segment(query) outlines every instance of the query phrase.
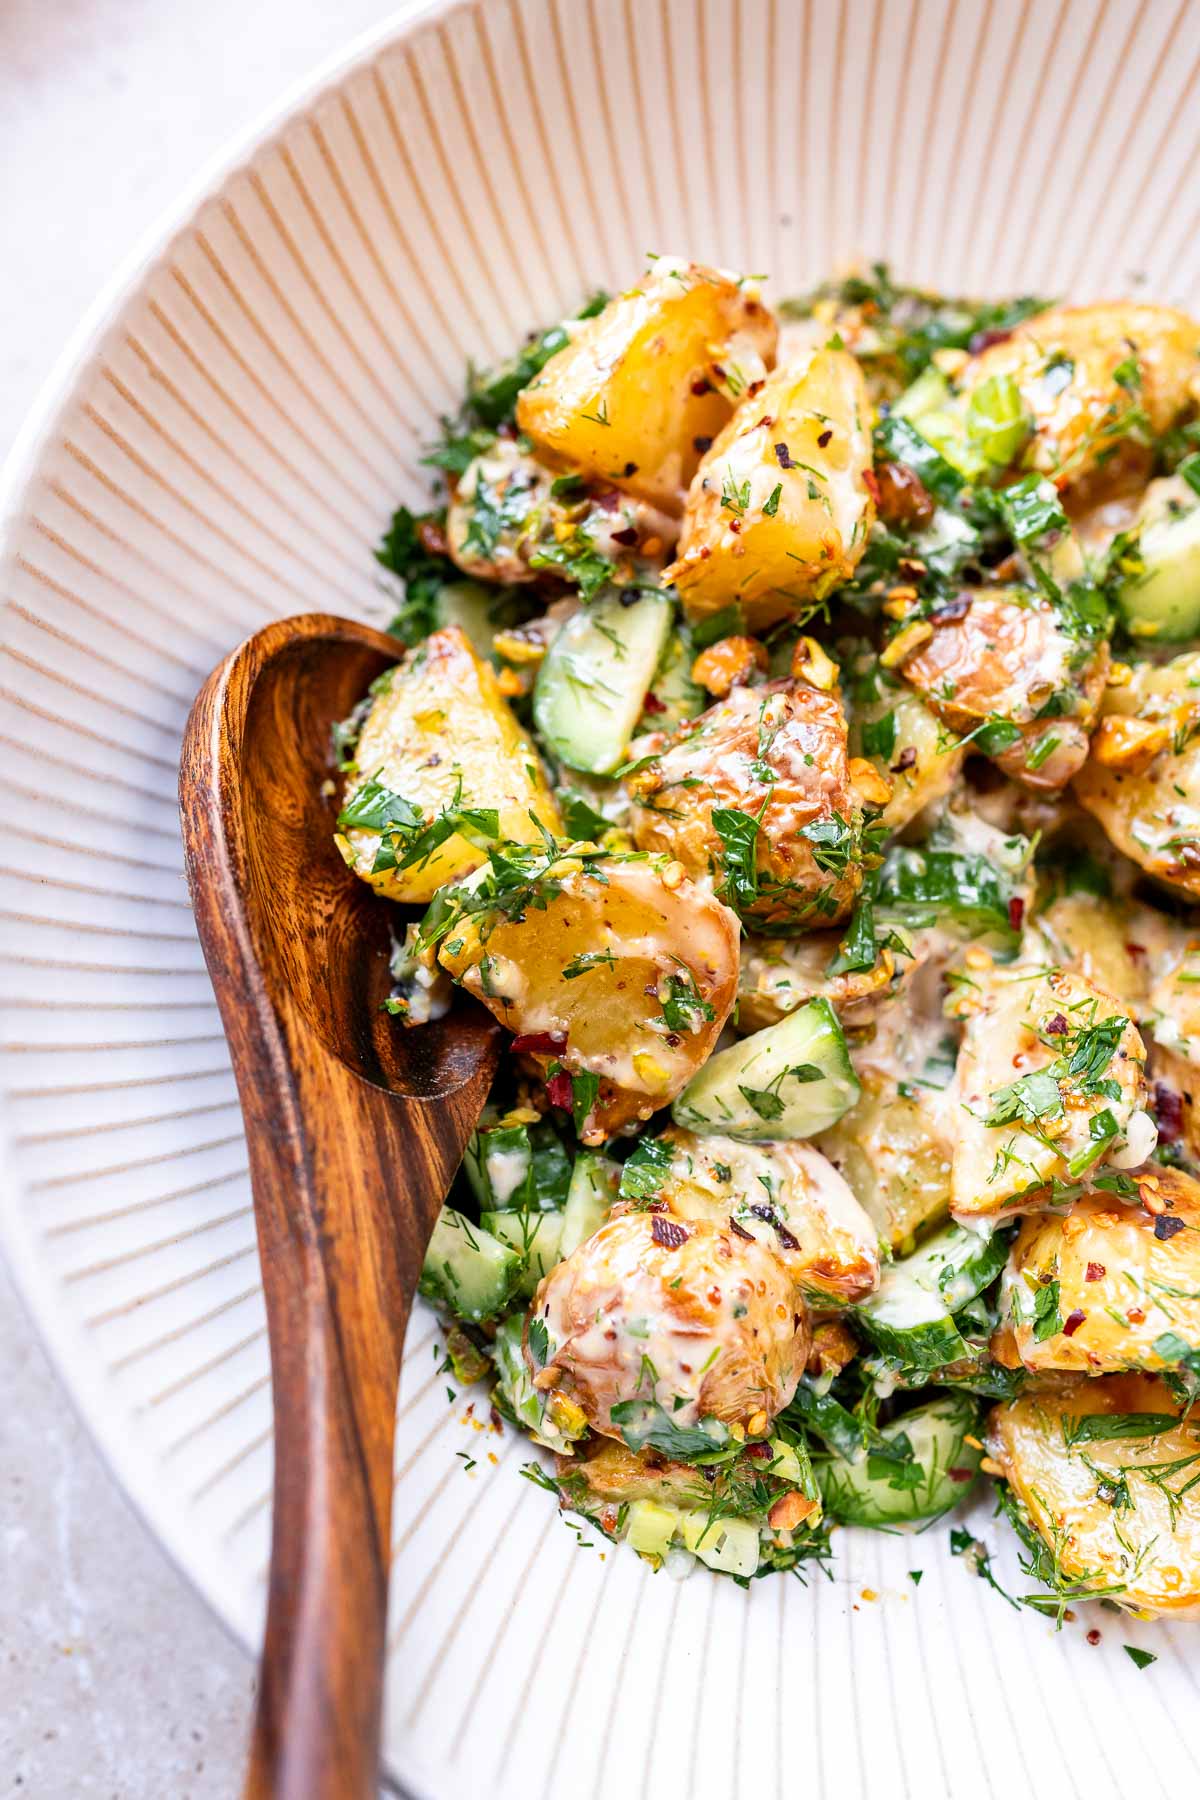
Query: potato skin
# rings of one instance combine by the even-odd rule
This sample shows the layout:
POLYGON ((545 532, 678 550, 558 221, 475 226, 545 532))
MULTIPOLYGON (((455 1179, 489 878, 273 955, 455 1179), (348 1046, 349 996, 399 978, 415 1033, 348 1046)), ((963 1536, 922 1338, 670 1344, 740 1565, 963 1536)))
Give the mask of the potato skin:
POLYGON ((631 830, 639 849, 661 852, 679 860, 693 877, 723 874, 723 844, 711 820, 714 807, 761 817, 757 845, 760 896, 744 912, 760 929, 801 931, 835 923, 847 917, 863 879, 861 863, 853 856, 835 874, 820 868, 803 827, 839 816, 854 833, 862 822, 862 806, 850 780, 845 716, 839 698, 804 685, 782 682, 755 689, 739 688, 685 726, 659 750, 653 763, 630 776, 628 786, 636 801, 631 830), (776 776, 766 785, 758 777, 764 763, 776 776))
POLYGON ((966 613, 933 618, 934 634, 901 664, 904 678, 950 728, 965 736, 989 717, 1009 721, 1021 731, 1021 739, 994 757, 1000 768, 1013 779, 1036 791, 1057 791, 1082 767, 1087 757, 1090 732, 1104 688, 1110 659, 1105 641, 1078 640, 1064 629, 1060 616, 1048 602, 1024 589, 965 590, 966 613), (1058 744, 1031 768, 1028 754, 1052 735, 1058 744), (1036 716, 1054 694, 1066 710, 1047 717, 1036 716))
POLYGON ((745 1035, 772 1026, 813 997, 827 998, 843 1024, 860 1024, 870 1019, 876 1004, 889 993, 897 973, 893 952, 883 949, 873 969, 827 976, 826 969, 839 950, 841 932, 814 932, 797 939, 780 939, 747 934, 743 937, 739 971, 737 1029, 745 1035))
POLYGON ((953 1081, 955 1138, 951 1190, 953 1212, 964 1217, 994 1214, 1016 1202, 1021 1207, 1037 1205, 1044 1183, 1069 1180, 1068 1159, 1090 1147, 1089 1120, 1104 1110, 1110 1111, 1122 1133, 1146 1098, 1144 1076, 1146 1050, 1139 1033, 1121 1006, 1079 976, 1060 969, 1047 971, 1014 963, 965 991, 971 1010, 953 1081), (1046 1046, 1058 1035, 1068 1053, 1077 1031, 1115 1017, 1125 1018, 1124 1028, 1102 1076, 1118 1085, 1119 1097, 1084 1093, 1068 1078, 1058 1084, 1065 1116, 1053 1123, 1058 1134, 1046 1143, 1026 1129, 1023 1120, 988 1127, 996 1093, 1017 1079, 1048 1067, 1056 1053, 1046 1046))
POLYGON ((1068 497, 1094 501, 1103 492, 1138 484, 1149 472, 1153 454, 1150 446, 1123 431, 1125 417, 1138 405, 1147 413, 1150 434, 1156 438, 1200 402, 1200 326, 1185 314, 1166 307, 1125 302, 1049 309, 1023 322, 1003 341, 986 348, 962 369, 956 385, 967 394, 988 377, 1013 375, 1034 423, 1034 437, 1025 464, 1049 476, 1068 497), (1135 357, 1141 379, 1125 388, 1114 379, 1114 372, 1135 357))
POLYGON ((1002 1289, 1001 1318, 1009 1325, 1018 1354, 1026 1368, 1098 1374, 1134 1369, 1159 1371, 1168 1366, 1154 1348, 1156 1339, 1172 1331, 1191 1347, 1200 1350, 1200 1296, 1200 1273, 1200 1183, 1179 1169, 1153 1168, 1133 1176, 1146 1204, 1130 1205, 1104 1191, 1080 1197, 1065 1215, 1043 1214, 1025 1219, 1012 1250, 1002 1289), (1040 1286, 1058 1280, 1058 1315, 1069 1328, 1038 1339, 1034 1331, 1033 1298, 1040 1286), (1160 1216, 1173 1235, 1162 1238, 1155 1234, 1160 1216))
POLYGON ((1164 745, 1149 759, 1124 768, 1105 764, 1097 754, 1099 743, 1074 779, 1074 795, 1098 821, 1116 847, 1157 879, 1193 898, 1200 899, 1200 653, 1190 652, 1163 665, 1139 664, 1127 686, 1108 689, 1104 697, 1102 725, 1110 719, 1134 719, 1163 726, 1164 745))
POLYGON ((557 1384, 578 1402, 593 1429, 610 1438, 622 1435, 610 1412, 620 1401, 656 1399, 678 1426, 690 1426, 706 1415, 744 1426, 760 1412, 770 1421, 791 1399, 808 1355, 810 1332, 804 1300, 791 1272, 769 1246, 705 1221, 671 1222, 671 1233, 662 1233, 662 1214, 633 1210, 611 1220, 541 1280, 531 1314, 544 1322, 549 1337, 548 1366, 558 1370, 557 1384))
POLYGON ((880 1070, 860 1066, 861 1095, 855 1106, 814 1142, 845 1178, 879 1235, 898 1254, 903 1254, 919 1231, 943 1219, 949 1210, 952 1149, 944 1134, 943 1123, 923 1089, 914 1089, 908 1097, 899 1093, 897 1080, 880 1070))
POLYGON ((850 578, 865 549, 874 515, 874 504, 865 477, 872 464, 871 410, 859 364, 845 351, 820 349, 796 364, 777 370, 757 393, 743 401, 702 460, 689 490, 677 560, 663 577, 676 582, 687 616, 696 621, 737 602, 747 627, 755 631, 792 616, 850 578))
POLYGON ((532 907, 520 918, 488 914, 469 916, 456 924, 439 950, 440 964, 515 1033, 546 1034, 565 1040, 554 1056, 568 1071, 596 1073, 601 1079, 599 1099, 581 1136, 593 1144, 670 1102, 710 1054, 736 998, 738 928, 735 916, 718 900, 686 879, 669 888, 661 864, 603 858, 584 864, 568 855, 550 869, 556 888, 542 910, 532 907), (671 1030, 662 1009, 671 982, 690 982, 696 999, 685 1028, 671 1030), (564 974, 583 955, 591 960, 571 977, 564 974))
POLYGON ((571 341, 550 360, 517 399, 517 424, 547 459, 606 480, 677 517, 702 452, 695 441, 713 438, 729 416, 732 404, 707 379, 713 365, 749 352, 769 368, 773 363, 778 328, 755 288, 712 268, 662 258, 635 290, 614 297, 598 316, 573 327, 571 341))
POLYGON ((723 1225, 733 1214, 742 1228, 774 1250, 812 1301, 852 1304, 866 1298, 879 1285, 880 1269, 876 1230, 842 1176, 812 1144, 785 1141, 750 1144, 716 1134, 701 1136, 672 1126, 661 1139, 672 1146, 673 1158, 660 1192, 674 1216, 687 1220, 706 1219, 723 1225), (778 1224, 752 1211, 767 1202, 778 1224))
MULTIPOLYGON (((1162 1381, 1134 1374, 1092 1379, 1084 1377, 1036 1390, 994 1409, 989 1419, 988 1448, 1028 1521, 1056 1558, 1060 1582, 1109 1598, 1123 1608, 1182 1618, 1200 1613, 1200 1485, 1176 1499, 1177 1515, 1161 1489, 1136 1473, 1137 1468, 1193 1457, 1200 1451, 1200 1412, 1183 1415, 1162 1381), (1085 1441, 1066 1447, 1076 1422, 1096 1414, 1162 1413, 1176 1416, 1178 1424, 1147 1438, 1085 1441), (1099 1491, 1107 1477, 1110 1495, 1124 1474, 1130 1505, 1117 1505, 1099 1491)), ((1195 1472, 1195 1464, 1173 1479, 1172 1487, 1180 1490, 1195 1472)))
POLYGON ((967 751, 959 748, 954 734, 921 695, 892 679, 884 669, 873 670, 869 685, 874 691, 870 698, 859 698, 862 681, 852 684, 853 702, 850 714, 850 747, 853 755, 867 756, 863 729, 890 715, 894 721, 894 744, 888 757, 872 753, 867 758, 893 791, 880 816, 889 834, 901 831, 919 812, 949 794, 959 778, 967 751))
MULTIPOLYGON (((537 842, 538 834, 531 810, 551 832, 562 832, 561 817, 535 748, 500 693, 493 670, 478 657, 460 627, 450 626, 434 633, 391 672, 388 684, 376 697, 360 735, 344 799, 347 803, 371 777, 423 808, 427 819, 452 803, 460 789, 463 808, 496 808, 503 838, 520 842, 537 842)), ((486 853, 459 835, 452 836, 426 860, 406 870, 371 872, 380 834, 353 828, 341 841, 350 866, 375 890, 395 902, 427 904, 439 887, 476 869, 486 860, 486 853)))

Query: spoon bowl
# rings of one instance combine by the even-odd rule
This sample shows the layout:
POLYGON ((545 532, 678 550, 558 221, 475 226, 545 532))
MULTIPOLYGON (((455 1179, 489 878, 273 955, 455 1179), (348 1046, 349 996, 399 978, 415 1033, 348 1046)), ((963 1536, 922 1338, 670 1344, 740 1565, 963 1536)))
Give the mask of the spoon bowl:
POLYGON ((502 1033, 488 1013, 463 999, 443 1021, 407 1032, 386 1011, 393 912, 345 867, 333 839, 336 811, 330 732, 400 653, 396 640, 341 618, 308 614, 271 625, 250 638, 212 673, 193 706, 181 755, 180 806, 195 918, 229 1043, 245 1121, 271 1347, 275 1430, 275 1481, 269 1599, 247 1794, 289 1800, 357 1800, 375 1794, 387 1598, 395 1402, 404 1333, 429 1234, 490 1087, 502 1033))

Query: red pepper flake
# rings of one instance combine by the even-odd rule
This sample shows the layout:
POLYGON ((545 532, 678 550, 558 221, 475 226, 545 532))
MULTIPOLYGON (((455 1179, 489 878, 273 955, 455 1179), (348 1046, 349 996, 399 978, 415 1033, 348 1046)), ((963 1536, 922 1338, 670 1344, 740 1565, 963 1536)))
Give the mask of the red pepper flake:
POLYGON ((610 513, 615 512, 622 503, 622 496, 616 488, 610 488, 599 493, 594 496, 596 504, 604 511, 610 513))
POLYGON ((969 354, 977 355, 993 345, 1007 341, 1013 335, 1013 328, 988 328, 978 331, 971 336, 967 346, 969 354))
POLYGON ((655 1214, 652 1221, 652 1236, 654 1243, 666 1249, 673 1250, 679 1249, 688 1241, 689 1233, 683 1225, 660 1214, 655 1214))
POLYGON ((554 1107, 571 1112, 573 1102, 571 1076, 566 1070, 561 1070, 546 1083, 547 1096, 554 1107))
POLYGON ((1063 1334, 1069 1337, 1073 1335, 1085 1321, 1087 1314, 1081 1309, 1076 1308, 1067 1317, 1063 1325, 1063 1334))
POLYGON ((1169 1144, 1178 1142, 1183 1134, 1183 1098, 1181 1094, 1161 1081, 1156 1081, 1154 1088, 1154 1106, 1160 1141, 1169 1144))
POLYGON ((968 595, 959 595, 930 613, 930 622, 936 625, 955 622, 965 617, 970 610, 972 602, 968 595))
POLYGON ((611 533, 612 541, 626 547, 633 547, 639 542, 639 535, 635 527, 628 527, 611 533))
POLYGON ((891 766, 891 772, 902 772, 914 766, 917 760, 917 751, 915 747, 910 745, 902 751, 896 763, 891 766))
POLYGON ((697 397, 701 397, 713 391, 712 385, 706 377, 702 376, 691 382, 691 393, 697 397))
POLYGON ((818 447, 823 448, 827 447, 831 440, 833 433, 831 428, 827 428, 818 435, 817 440, 818 447))
POLYGON ((787 470, 792 469, 795 465, 791 457, 789 448, 786 442, 776 442, 773 447, 776 459, 781 469, 787 470))
POLYGON ((1185 1221, 1181 1218, 1160 1214, 1155 1218, 1154 1233, 1155 1238, 1160 1241, 1167 1241, 1175 1236, 1185 1228, 1185 1221))
POLYGON ((628 461, 624 467, 623 474, 624 478, 629 478, 638 472, 638 465, 633 461, 628 461))
POLYGON ((712 435, 696 435, 693 439, 693 447, 700 454, 704 454, 711 448, 713 441, 712 435))
POLYGON ((1140 944, 1132 942, 1126 942, 1124 947, 1129 955, 1136 959, 1144 958, 1146 954, 1146 948, 1140 944))
POLYGON ((1025 909, 1025 902, 1020 896, 1013 896, 1008 903, 1008 914, 1010 929, 1017 932, 1021 927, 1025 909))
POLYGON ((946 1470, 948 1478, 957 1483, 966 1483, 972 1481, 976 1472, 969 1468, 957 1468, 951 1467, 946 1470))
POLYGON ((665 703, 660 700, 653 692, 647 692, 643 704, 643 709, 645 713, 653 715, 665 713, 668 709, 665 703))
POLYGON ((1106 1274, 1106 1266, 1102 1263, 1090 1261, 1087 1265, 1086 1274, 1086 1281, 1091 1282, 1102 1280, 1106 1274))
POLYGON ((769 1444, 760 1442, 749 1445, 744 1452, 746 1457, 758 1460, 771 1458, 774 1454, 769 1444))
POLYGON ((747 1241, 755 1241, 753 1234, 744 1228, 737 1219, 731 1217, 729 1221, 729 1225, 732 1232, 739 1237, 747 1241))
POLYGON ((880 499, 880 489, 878 479, 873 469, 865 469, 862 474, 862 480, 874 504, 878 507, 880 499))
POLYGON ((1086 1633, 1086 1642, 1093 1647, 1097 1645, 1101 1642, 1101 1633, 1097 1628, 1093 1628, 1086 1633))
POLYGON ((1044 1028, 1047 1035, 1066 1035, 1069 1030, 1069 1024, 1063 1013, 1056 1013, 1046 1024, 1044 1028))
POLYGON ((514 1054, 536 1054, 559 1055, 566 1048, 567 1038, 565 1034, 557 1034, 546 1032, 517 1034, 513 1039, 511 1047, 514 1054))

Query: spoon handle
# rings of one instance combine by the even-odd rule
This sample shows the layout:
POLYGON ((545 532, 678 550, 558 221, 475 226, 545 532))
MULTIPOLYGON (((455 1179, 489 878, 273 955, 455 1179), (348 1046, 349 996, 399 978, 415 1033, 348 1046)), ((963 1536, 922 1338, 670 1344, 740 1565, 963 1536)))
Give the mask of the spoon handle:
POLYGON ((320 1073, 319 1111, 303 1110, 303 1126, 252 1119, 243 1084, 272 1355, 275 1428, 275 1492, 268 1609, 246 1794, 249 1800, 365 1800, 376 1793, 386 1626, 396 1393, 404 1331, 428 1225, 408 1210, 407 1230, 379 1205, 400 1156, 415 1175, 417 1159, 399 1143, 398 1104, 327 1059, 320 1073))

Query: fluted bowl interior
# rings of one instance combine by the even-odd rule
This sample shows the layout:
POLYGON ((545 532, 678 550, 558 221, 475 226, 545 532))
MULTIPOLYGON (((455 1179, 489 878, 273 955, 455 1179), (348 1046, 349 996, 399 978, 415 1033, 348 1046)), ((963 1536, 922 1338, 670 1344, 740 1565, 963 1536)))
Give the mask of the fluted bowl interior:
MULTIPOLYGON (((276 616, 319 610, 382 623, 390 611, 371 552, 393 507, 427 492, 421 453, 461 391, 466 364, 492 362, 596 288, 629 285, 650 249, 770 274, 778 297, 861 255, 945 289, 1103 298, 1133 291, 1193 308, 1200 304, 1200 7, 1161 0, 470 0, 412 11, 323 72, 201 183, 92 316, 24 438, 9 476, 3 545, 2 814, 4 1241, 34 1314, 94 1432, 153 1529, 247 1646, 261 1631, 272 1481, 269 1364, 244 1138, 227 1052, 188 905, 174 795, 180 733, 199 683, 239 640, 276 616)), ((1108 1796, 1200 1792, 1196 1659, 1187 1628, 1103 1618, 1099 1646, 1001 1598, 950 1553, 944 1521, 923 1537, 840 1534, 832 1581, 676 1582, 562 1524, 549 1497, 519 1475, 531 1449, 444 1375, 435 1318, 419 1304, 410 1327, 398 1414, 387 1756, 394 1777, 422 1797, 626 1794, 644 1800, 716 1800, 799 1792, 928 1800, 965 1792, 1108 1796), (1130 1642, 1159 1657, 1145 1675, 1122 1652, 1130 1642)), ((1034 1587, 983 1503, 973 1518, 1011 1594, 1034 1587)))

